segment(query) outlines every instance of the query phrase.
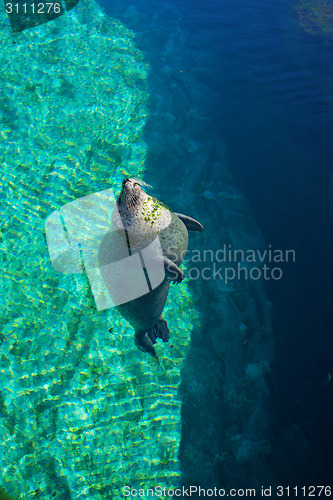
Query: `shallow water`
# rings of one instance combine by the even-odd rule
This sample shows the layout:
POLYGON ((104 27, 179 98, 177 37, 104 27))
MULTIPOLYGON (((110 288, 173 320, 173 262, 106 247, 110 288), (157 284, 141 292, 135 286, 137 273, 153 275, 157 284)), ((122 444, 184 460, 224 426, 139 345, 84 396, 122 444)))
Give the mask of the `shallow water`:
POLYGON ((332 396, 331 364, 332 284, 332 213, 329 184, 332 171, 332 113, 331 12, 324 2, 228 2, 160 2, 100 2, 106 16, 92 2, 83 2, 67 16, 12 36, 3 11, 1 19, 1 43, 3 58, 0 95, 1 129, 2 264, 1 400, 1 485, 19 498, 124 498, 123 486, 137 488, 199 485, 206 488, 255 488, 258 496, 261 486, 330 484, 332 396), (172 289, 164 314, 171 331, 171 343, 159 346, 160 366, 135 348, 131 326, 112 310, 97 312, 85 275, 57 274, 50 264, 44 232, 45 217, 76 198, 111 187, 118 193, 123 176, 140 176, 153 186, 153 194, 176 211, 195 217, 205 225, 205 233, 190 235, 191 260, 183 267, 188 279, 172 289), (296 262, 272 264, 282 269, 282 279, 243 279, 253 266, 261 268, 262 262, 245 262, 241 278, 225 281, 223 273, 207 280, 201 274, 206 266, 211 277, 213 262, 194 261, 195 250, 217 252, 228 248, 263 252, 268 249, 295 250, 296 262))

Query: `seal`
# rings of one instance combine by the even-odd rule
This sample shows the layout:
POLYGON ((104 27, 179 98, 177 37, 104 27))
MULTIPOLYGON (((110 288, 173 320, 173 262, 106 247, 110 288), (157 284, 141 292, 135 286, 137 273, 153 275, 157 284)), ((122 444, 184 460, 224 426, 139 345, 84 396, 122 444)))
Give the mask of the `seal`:
MULTIPOLYGON (((180 283, 185 277, 179 266, 186 252, 188 244, 188 231, 203 232, 203 226, 196 220, 185 215, 173 212, 164 204, 144 191, 142 186, 149 186, 142 181, 133 178, 122 181, 122 190, 112 215, 113 231, 104 236, 100 246, 98 257, 102 273, 109 263, 121 260, 126 253, 133 256, 142 255, 144 250, 150 248, 149 259, 141 259, 142 267, 146 277, 150 278, 153 265, 159 264, 163 271, 163 275, 157 287, 149 286, 149 292, 117 306, 118 311, 132 326, 135 331, 135 343, 139 349, 157 358, 154 346, 158 337, 167 343, 171 335, 167 323, 161 316, 168 294, 170 283, 180 283)), ((118 298, 122 287, 118 285, 118 290, 112 290, 111 294, 118 298)))

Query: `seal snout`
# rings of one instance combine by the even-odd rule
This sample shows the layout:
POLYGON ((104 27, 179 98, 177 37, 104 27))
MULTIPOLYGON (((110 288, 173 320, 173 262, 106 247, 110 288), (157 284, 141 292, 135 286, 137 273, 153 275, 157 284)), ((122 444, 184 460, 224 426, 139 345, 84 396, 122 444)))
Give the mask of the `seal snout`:
POLYGON ((127 178, 122 181, 122 190, 120 196, 118 200, 119 205, 125 207, 130 210, 137 206, 146 199, 147 195, 143 190, 137 179, 133 178, 127 178))

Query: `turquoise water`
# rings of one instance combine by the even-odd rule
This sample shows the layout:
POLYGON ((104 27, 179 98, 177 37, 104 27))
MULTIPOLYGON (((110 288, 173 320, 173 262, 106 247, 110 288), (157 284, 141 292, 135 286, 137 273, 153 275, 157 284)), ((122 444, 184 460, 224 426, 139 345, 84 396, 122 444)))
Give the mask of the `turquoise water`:
MULTIPOLYGON (((55 21, 12 35, 3 9, 0 13, 2 66, 0 91, 1 225, 0 447, 0 486, 18 498, 94 498, 125 499, 124 486, 144 489, 151 487, 255 488, 258 496, 261 486, 329 484, 332 405, 331 359, 332 239, 330 207, 331 144, 332 12, 326 2, 255 2, 193 3, 103 2, 99 5, 88 0, 55 21), (182 265, 187 279, 171 289, 164 313, 171 332, 170 344, 158 344, 159 363, 136 349, 131 326, 114 310, 97 311, 86 275, 59 274, 51 266, 45 236, 45 218, 76 198, 110 188, 119 193, 123 178, 137 176, 153 185, 152 194, 176 211, 195 217, 206 227, 203 234, 190 234, 190 259, 182 265), (204 267, 212 271, 213 261, 194 261, 195 250, 217 252, 227 248, 266 252, 269 248, 296 251, 296 262, 281 263, 282 279, 239 279, 203 279, 204 267)), ((255 262, 242 262, 247 271, 262 264, 257 254, 255 262)))
POLYGON ((52 269, 46 243, 44 226, 46 217, 63 205, 79 197, 110 187, 119 192, 123 176, 143 176, 146 147, 142 134, 147 112, 147 63, 133 40, 133 35, 122 23, 107 18, 93 2, 84 3, 71 14, 49 24, 21 33, 14 44, 10 43, 8 24, 3 11, 1 19, 3 63, 1 98, 2 121, 1 164, 2 227, 1 280, 1 485, 10 493, 25 498, 120 498, 124 479, 131 485, 147 484, 154 477, 162 486, 178 480, 180 474, 177 456, 180 433, 180 400, 177 394, 182 363, 189 344, 190 332, 198 320, 186 283, 174 288, 167 299, 177 307, 166 307, 165 316, 175 330, 172 350, 160 349, 160 363, 154 362, 135 349, 131 327, 113 310, 97 312, 86 275, 60 274, 52 269), (86 20, 87 8, 94 17, 86 20))

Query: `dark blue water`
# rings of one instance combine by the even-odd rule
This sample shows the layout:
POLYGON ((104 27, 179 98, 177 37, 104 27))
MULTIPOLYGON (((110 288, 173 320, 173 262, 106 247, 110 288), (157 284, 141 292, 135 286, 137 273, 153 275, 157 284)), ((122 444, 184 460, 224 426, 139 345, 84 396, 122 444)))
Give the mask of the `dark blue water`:
MULTIPOLYGON (((329 212, 329 182, 333 170, 332 109, 333 70, 332 55, 333 39, 328 37, 319 26, 313 35, 300 26, 293 4, 287 0, 277 2, 262 0, 251 2, 243 0, 203 1, 176 0, 163 3, 142 0, 135 4, 136 14, 127 10, 131 2, 110 3, 103 4, 109 14, 120 18, 136 32, 138 44, 149 60, 152 68, 151 84, 156 93, 166 92, 163 76, 166 67, 174 76, 174 84, 180 92, 171 112, 179 115, 178 132, 186 131, 189 122, 180 120, 187 109, 187 98, 203 113, 202 138, 212 137, 225 143, 227 156, 235 183, 247 199, 253 215, 267 243, 278 249, 296 249, 296 262, 286 268, 282 281, 266 284, 266 291, 272 303, 273 325, 276 344, 275 361, 269 381, 272 396, 271 409, 276 417, 273 466, 284 484, 328 483, 331 478, 329 467, 333 440, 331 429, 333 400, 333 381, 329 382, 329 374, 333 372, 332 343, 333 307, 333 219, 329 212), (311 447, 313 460, 306 468, 295 453, 293 465, 285 464, 283 443, 285 429, 294 423, 299 426, 311 447)), ((212 181, 219 178, 219 171, 211 167, 209 174, 212 181)), ((293 457, 293 443, 289 450, 293 457)))

